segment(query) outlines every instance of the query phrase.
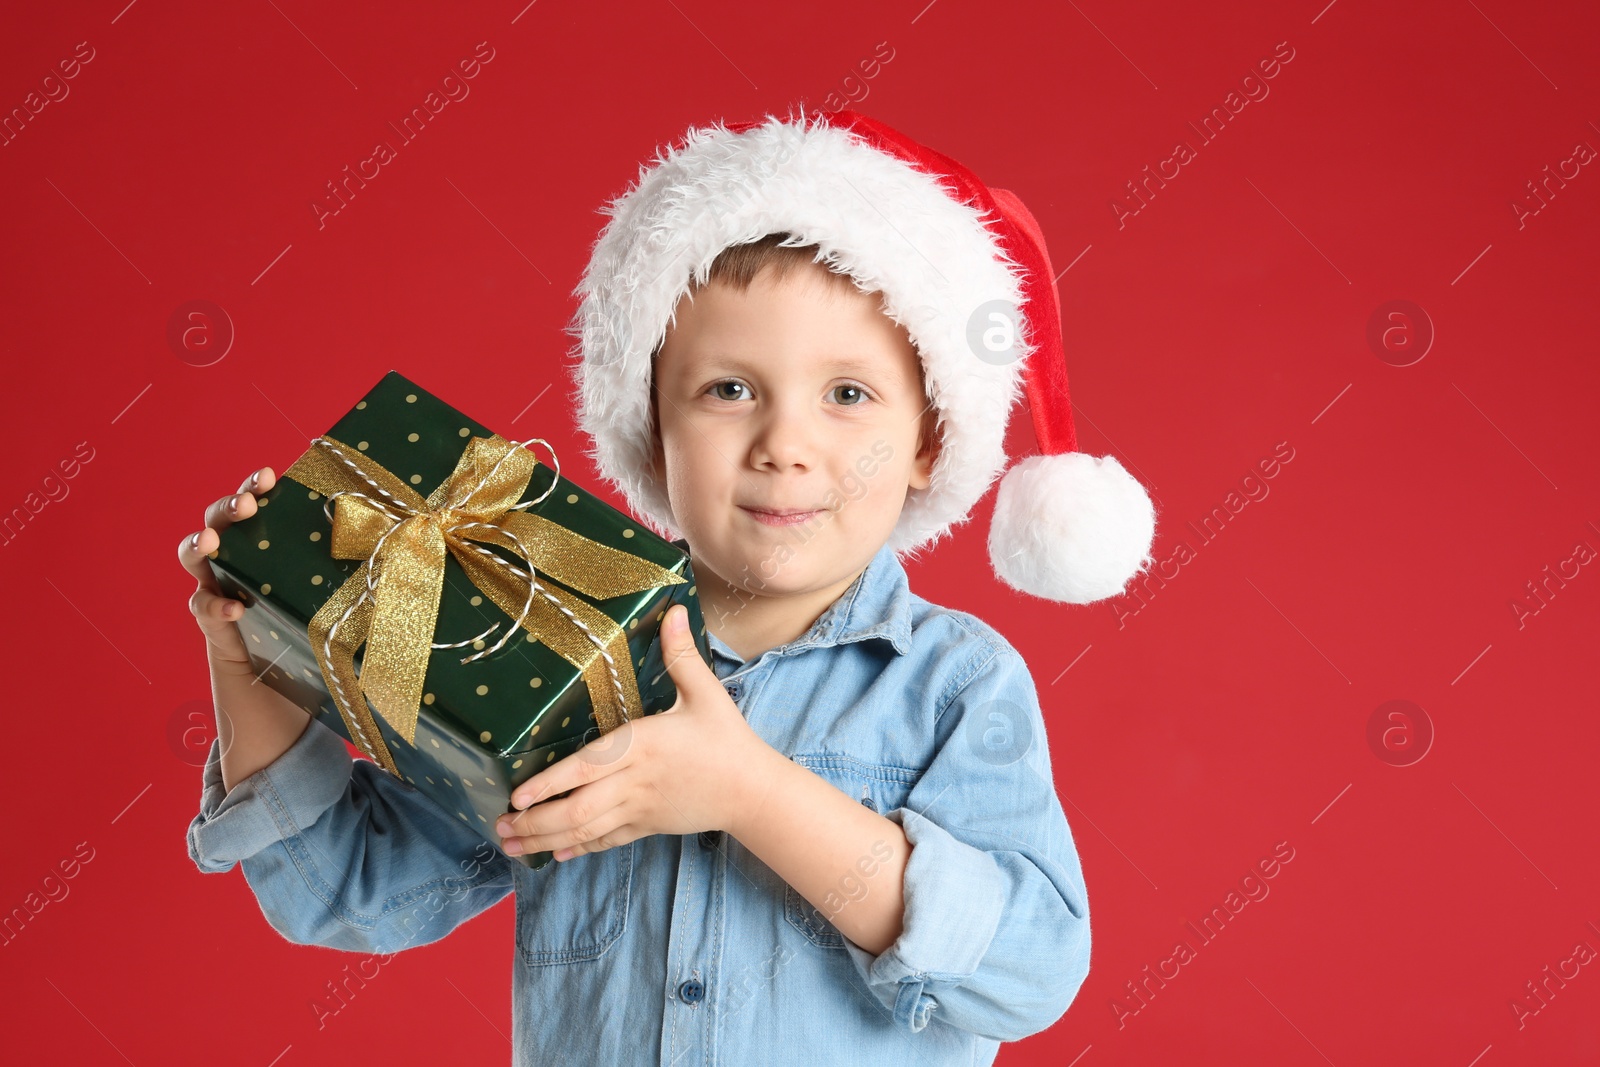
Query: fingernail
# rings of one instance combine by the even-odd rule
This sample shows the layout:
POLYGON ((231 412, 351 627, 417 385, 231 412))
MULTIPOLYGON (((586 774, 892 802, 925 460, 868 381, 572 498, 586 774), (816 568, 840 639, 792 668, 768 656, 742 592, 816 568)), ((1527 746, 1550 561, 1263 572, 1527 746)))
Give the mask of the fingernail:
POLYGON ((197 532, 191 536, 190 541, 191 547, 196 550, 198 550, 198 544, 200 536, 200 532, 197 532))
POLYGON ((239 497, 236 496, 230 500, 228 506, 229 513, 236 513, 239 505, 239 497))
POLYGON ((503 841, 503 851, 508 855, 520 855, 523 850, 520 840, 514 838, 503 841))
POLYGON ((259 479, 259 471, 251 476, 249 483, 252 486, 257 486, 259 479))
POLYGON ((675 605, 671 613, 670 624, 674 632, 681 633, 686 630, 688 621, 687 616, 687 610, 675 605))

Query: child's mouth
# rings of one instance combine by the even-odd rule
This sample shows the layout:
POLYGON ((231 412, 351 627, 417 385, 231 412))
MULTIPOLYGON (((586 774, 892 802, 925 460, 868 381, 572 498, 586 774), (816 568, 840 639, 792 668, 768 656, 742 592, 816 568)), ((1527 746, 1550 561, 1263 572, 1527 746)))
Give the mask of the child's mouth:
POLYGON ((818 511, 811 511, 783 514, 740 506, 740 510, 751 516, 759 522, 771 526, 789 526, 801 524, 818 514, 818 511))

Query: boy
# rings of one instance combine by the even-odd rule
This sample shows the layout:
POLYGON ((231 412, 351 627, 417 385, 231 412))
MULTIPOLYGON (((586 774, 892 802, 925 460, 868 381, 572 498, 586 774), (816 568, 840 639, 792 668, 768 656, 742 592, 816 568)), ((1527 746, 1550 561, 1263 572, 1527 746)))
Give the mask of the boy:
MULTIPOLYGON (((600 470, 649 524, 690 548, 714 658, 709 667, 694 651, 677 608, 664 618, 661 642, 679 700, 669 712, 632 721, 526 781, 499 825, 504 853, 559 850, 541 872, 510 862, 402 781, 350 756, 332 730, 245 705, 266 687, 217 684, 219 731, 188 845, 202 871, 242 867, 271 925, 291 941, 384 955, 437 939, 514 891, 517 899, 513 1002, 515 1063, 992 1063, 1000 1043, 1044 1030, 1066 1010, 1088 972, 1090 933, 1083 875, 1054 785, 1042 716, 1027 664, 991 626, 911 594, 900 559, 962 520, 1003 464, 1003 425, 1024 373, 1041 449, 1002 482, 989 546, 995 570, 1012 585, 1051 599, 1082 603, 1112 595, 1145 563, 1154 521, 1147 495, 1114 461, 1074 453, 1049 259, 1021 202, 872 120, 848 113, 696 130, 615 204, 580 288, 577 406, 600 470)), ((225 648, 229 600, 198 595, 194 606, 214 648, 225 648)), ((185 562, 202 577, 210 530, 185 543, 185 562)))

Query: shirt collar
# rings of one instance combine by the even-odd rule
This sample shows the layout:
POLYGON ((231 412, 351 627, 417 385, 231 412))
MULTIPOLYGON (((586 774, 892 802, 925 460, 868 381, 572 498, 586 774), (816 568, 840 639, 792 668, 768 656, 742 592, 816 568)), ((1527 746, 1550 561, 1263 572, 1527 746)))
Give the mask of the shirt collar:
MULTIPOLYGON (((857 578, 805 633, 791 642, 771 650, 778 654, 790 654, 811 648, 828 647, 873 638, 885 639, 899 655, 909 652, 911 647, 911 597, 907 575, 892 548, 887 543, 880 548, 857 578)), ((737 664, 745 662, 730 648, 707 629, 706 635, 712 651, 737 664)))

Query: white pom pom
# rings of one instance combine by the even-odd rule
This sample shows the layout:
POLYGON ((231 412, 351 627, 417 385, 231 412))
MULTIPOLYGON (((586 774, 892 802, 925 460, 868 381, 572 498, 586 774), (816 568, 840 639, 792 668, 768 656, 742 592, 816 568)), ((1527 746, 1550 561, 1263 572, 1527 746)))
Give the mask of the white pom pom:
POLYGON ((1084 605, 1117 595, 1148 561, 1154 534, 1155 511, 1147 492, 1113 457, 1095 457, 1082 453, 1030 456, 1008 470, 999 487, 988 542, 991 563, 997 576, 1014 589, 1042 598, 1084 605))

